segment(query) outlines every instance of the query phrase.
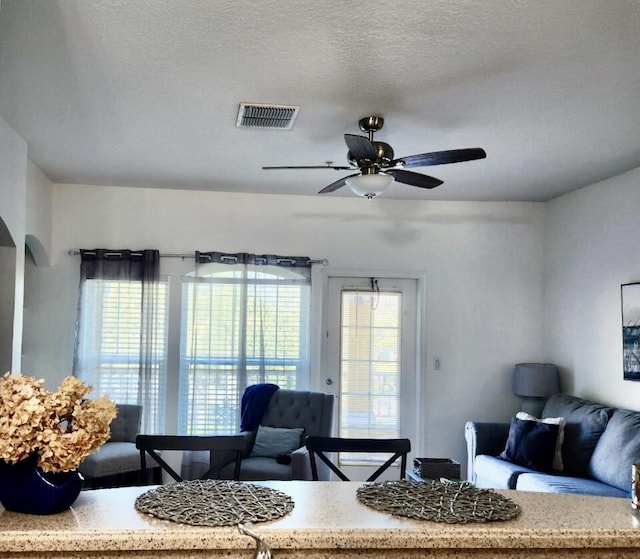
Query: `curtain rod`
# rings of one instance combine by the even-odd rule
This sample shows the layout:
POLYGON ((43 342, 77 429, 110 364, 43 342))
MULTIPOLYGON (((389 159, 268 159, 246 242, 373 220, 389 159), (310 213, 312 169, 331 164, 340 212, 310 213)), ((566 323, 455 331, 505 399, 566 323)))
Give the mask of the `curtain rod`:
MULTIPOLYGON (((195 253, 186 254, 172 253, 160 253, 160 258, 180 258, 184 260, 188 258, 195 259, 195 253)), ((308 261, 312 264, 320 264, 323 266, 328 266, 329 262, 327 259, 311 259, 308 261)), ((79 249, 70 249, 67 253, 71 256, 78 256, 81 254, 79 249)), ((116 250, 112 252, 117 252, 116 250)))

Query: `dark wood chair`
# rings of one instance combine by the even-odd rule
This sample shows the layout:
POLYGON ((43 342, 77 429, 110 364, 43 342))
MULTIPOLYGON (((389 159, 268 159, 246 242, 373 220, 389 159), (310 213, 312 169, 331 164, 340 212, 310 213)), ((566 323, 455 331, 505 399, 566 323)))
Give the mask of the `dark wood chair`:
POLYGON ((312 476, 313 480, 318 480, 316 456, 323 462, 343 481, 349 481, 348 477, 340 470, 336 464, 329 459, 325 453, 338 453, 342 452, 355 453, 378 453, 393 454, 365 481, 374 481, 395 462, 400 458, 400 479, 404 479, 406 474, 407 456, 411 449, 410 439, 376 439, 321 437, 308 436, 306 440, 306 447, 309 452, 312 476))
POLYGON ((242 456, 247 444, 246 438, 242 435, 224 436, 191 436, 169 435, 137 435, 136 440, 136 448, 140 450, 141 478, 141 483, 145 483, 147 465, 146 460, 147 454, 176 481, 183 481, 182 476, 178 473, 164 460, 159 452, 164 450, 209 451, 210 461, 209 470, 198 479, 209 479, 212 475, 211 465, 213 457, 216 452, 229 451, 235 452, 235 462, 233 476, 233 480, 239 480, 242 456))

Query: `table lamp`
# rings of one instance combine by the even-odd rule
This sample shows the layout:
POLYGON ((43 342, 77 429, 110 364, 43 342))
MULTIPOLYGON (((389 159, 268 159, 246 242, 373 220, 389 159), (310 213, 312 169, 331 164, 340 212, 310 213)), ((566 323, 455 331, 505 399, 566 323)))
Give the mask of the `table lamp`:
POLYGON ((559 379, 558 370, 555 365, 542 363, 520 363, 515 365, 513 376, 513 393, 523 399, 521 410, 537 417, 540 417, 546 398, 554 394, 559 392, 559 379))

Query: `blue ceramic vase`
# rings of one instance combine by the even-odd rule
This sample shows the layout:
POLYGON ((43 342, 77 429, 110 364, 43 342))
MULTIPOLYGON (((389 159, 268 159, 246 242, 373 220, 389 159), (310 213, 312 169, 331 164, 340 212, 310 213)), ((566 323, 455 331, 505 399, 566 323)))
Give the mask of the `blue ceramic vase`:
POLYGON ((37 455, 33 455, 15 464, 11 464, 0 460, 0 501, 6 510, 28 514, 47 515, 61 512, 69 508, 77 498, 82 488, 83 482, 82 476, 77 471, 54 473, 46 473, 37 467, 37 455))

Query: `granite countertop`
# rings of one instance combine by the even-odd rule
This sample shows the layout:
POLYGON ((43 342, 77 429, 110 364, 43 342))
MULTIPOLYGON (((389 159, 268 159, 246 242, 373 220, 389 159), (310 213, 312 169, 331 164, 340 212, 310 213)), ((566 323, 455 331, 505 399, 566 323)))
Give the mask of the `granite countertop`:
MULTIPOLYGON (((484 523, 450 524, 412 520, 378 512, 358 502, 355 495, 360 482, 296 482, 264 482, 291 496, 295 503, 294 511, 279 520, 255 524, 250 528, 262 537, 273 550, 285 550, 441 549, 458 550, 525 549, 600 548, 633 549, 633 553, 640 554, 640 515, 632 510, 628 499, 561 494, 544 494, 509 491, 499 491, 520 505, 522 512, 515 520, 484 523)), ((157 519, 137 512, 133 505, 136 497, 151 487, 130 487, 126 488, 84 491, 70 510, 51 516, 31 516, 0 510, 0 556, 14 552, 76 551, 79 545, 84 553, 108 550, 125 551, 184 550, 254 550, 254 541, 240 534, 235 527, 201 528, 157 519)))

